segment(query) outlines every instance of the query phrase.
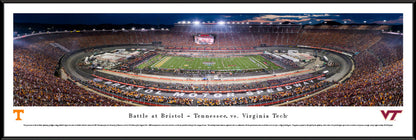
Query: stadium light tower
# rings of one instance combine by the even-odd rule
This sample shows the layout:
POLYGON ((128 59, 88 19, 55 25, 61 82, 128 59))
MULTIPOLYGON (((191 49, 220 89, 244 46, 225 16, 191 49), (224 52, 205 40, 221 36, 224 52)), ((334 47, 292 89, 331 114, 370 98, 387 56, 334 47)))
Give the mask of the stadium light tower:
POLYGON ((191 21, 187 21, 187 24, 191 24, 191 21))
POLYGON ((219 21, 218 24, 223 25, 226 23, 223 21, 219 21))
POLYGON ((194 21, 193 24, 198 25, 201 23, 198 21, 194 21))
POLYGON ((365 23, 367 23, 367 21, 362 21, 365 23))

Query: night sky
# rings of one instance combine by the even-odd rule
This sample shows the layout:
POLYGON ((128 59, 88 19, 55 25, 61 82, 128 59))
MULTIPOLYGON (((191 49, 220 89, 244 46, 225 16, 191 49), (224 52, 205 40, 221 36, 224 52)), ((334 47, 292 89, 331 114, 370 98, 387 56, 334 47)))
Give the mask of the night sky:
POLYGON ((348 14, 326 13, 285 14, 281 13, 277 14, 266 13, 268 14, 229 14, 225 13, 217 14, 183 14, 169 13, 167 14, 14 14, 14 23, 33 23, 56 24, 131 24, 129 23, 138 24, 152 24, 156 25, 160 24, 169 25, 182 21, 198 21, 202 22, 206 21, 245 22, 283 22, 288 21, 294 23, 310 24, 308 23, 316 24, 326 21, 336 21, 342 23, 346 22, 348 24, 362 24, 365 20, 367 24, 375 23, 380 24, 403 25, 403 14, 348 14))

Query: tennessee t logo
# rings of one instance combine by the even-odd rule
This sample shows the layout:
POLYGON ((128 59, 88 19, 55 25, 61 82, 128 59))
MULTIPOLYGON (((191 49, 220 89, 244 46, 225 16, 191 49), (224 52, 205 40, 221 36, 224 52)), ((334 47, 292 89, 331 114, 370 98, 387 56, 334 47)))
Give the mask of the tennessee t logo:
POLYGON ((17 116, 16 120, 22 120, 20 117, 20 113, 24 113, 24 110, 19 110, 15 109, 14 111, 13 109, 13 113, 16 113, 17 111, 17 116))
POLYGON ((393 114, 390 120, 394 120, 395 116, 396 118, 397 113, 402 113, 402 110, 387 110, 387 112, 386 112, 383 110, 381 110, 381 112, 383 116, 385 119, 386 120, 389 114, 392 113, 393 113, 393 114))

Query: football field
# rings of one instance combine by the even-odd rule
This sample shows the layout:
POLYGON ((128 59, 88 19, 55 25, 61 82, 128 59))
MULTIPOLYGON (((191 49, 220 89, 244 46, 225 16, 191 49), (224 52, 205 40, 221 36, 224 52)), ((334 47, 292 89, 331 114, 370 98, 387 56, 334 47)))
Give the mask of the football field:
POLYGON ((167 56, 157 55, 146 62, 138 66, 137 68, 141 69, 145 67, 155 68, 162 69, 170 69, 175 70, 173 69, 194 70, 207 70, 224 71, 247 70, 265 69, 269 70, 276 69, 283 69, 279 66, 278 66, 266 59, 261 56, 246 56, 236 57, 206 58, 183 57, 179 56, 167 56))

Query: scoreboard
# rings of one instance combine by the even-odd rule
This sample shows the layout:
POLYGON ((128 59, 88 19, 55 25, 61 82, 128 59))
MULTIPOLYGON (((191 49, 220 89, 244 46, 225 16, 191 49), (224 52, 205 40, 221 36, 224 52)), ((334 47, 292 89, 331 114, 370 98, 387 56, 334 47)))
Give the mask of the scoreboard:
POLYGON ((198 44, 205 45, 210 45, 214 43, 214 39, 215 40, 213 35, 207 34, 200 34, 195 36, 194 37, 194 42, 198 44))

